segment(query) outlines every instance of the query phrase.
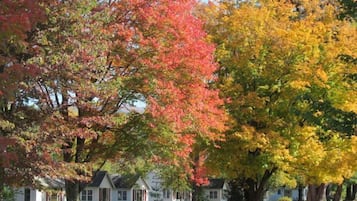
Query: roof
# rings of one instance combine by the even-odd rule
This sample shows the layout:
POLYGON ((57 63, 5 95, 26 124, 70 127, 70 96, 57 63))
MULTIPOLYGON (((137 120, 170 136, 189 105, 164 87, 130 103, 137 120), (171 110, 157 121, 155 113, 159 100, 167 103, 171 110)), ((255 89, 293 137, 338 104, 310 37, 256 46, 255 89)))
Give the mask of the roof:
POLYGON ((139 175, 127 175, 123 176, 117 175, 113 175, 112 178, 113 183, 116 188, 120 188, 129 189, 133 187, 136 183, 140 177, 139 175))
POLYGON ((65 183, 63 179, 59 179, 45 178, 38 178, 37 180, 39 184, 42 188, 49 189, 63 189, 65 187, 65 183))
POLYGON ((88 184, 88 187, 100 187, 100 185, 101 185, 104 178, 107 177, 108 180, 111 184, 113 187, 112 181, 107 172, 108 171, 96 171, 98 172, 94 172, 91 180, 91 183, 88 184))
POLYGON ((207 186, 203 186, 206 188, 213 189, 222 189, 224 187, 225 181, 224 179, 211 179, 213 178, 209 179, 209 183, 207 186))

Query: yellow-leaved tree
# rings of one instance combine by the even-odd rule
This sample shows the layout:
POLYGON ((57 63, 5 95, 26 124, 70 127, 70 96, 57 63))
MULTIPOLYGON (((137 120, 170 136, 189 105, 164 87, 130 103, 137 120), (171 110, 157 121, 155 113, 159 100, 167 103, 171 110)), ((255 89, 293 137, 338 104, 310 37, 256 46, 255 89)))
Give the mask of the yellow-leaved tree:
POLYGON ((206 29, 209 34, 209 40, 217 45, 216 59, 220 66, 217 85, 226 101, 226 107, 232 118, 231 130, 226 133, 227 140, 220 145, 221 149, 213 149, 210 155, 212 171, 243 183, 245 199, 249 201, 260 201, 269 187, 272 178, 279 177, 281 183, 293 185, 297 182, 310 185, 308 200, 313 201, 321 200, 327 182, 339 183, 353 174, 356 169, 356 133, 357 99, 356 80, 357 36, 356 27, 349 21, 338 20, 336 9, 339 5, 316 0, 306 1, 264 1, 250 2, 223 1, 209 4, 200 11, 206 22, 206 29))

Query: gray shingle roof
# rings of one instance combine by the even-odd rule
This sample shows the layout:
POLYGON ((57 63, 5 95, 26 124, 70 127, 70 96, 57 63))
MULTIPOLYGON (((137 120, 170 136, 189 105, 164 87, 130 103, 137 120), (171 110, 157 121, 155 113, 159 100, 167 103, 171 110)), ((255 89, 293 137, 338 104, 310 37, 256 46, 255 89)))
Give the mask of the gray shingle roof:
POLYGON ((45 178, 39 178, 38 181, 42 188, 49 189, 63 189, 65 187, 65 183, 63 179, 59 179, 45 178))
POLYGON ((206 188, 211 189, 219 189, 223 188, 225 181, 224 179, 211 179, 213 178, 209 179, 209 183, 207 186, 203 186, 206 188))
POLYGON ((102 182, 104 178, 107 174, 107 172, 105 171, 97 171, 99 172, 94 172, 92 177, 91 182, 88 186, 91 187, 99 187, 102 182))
POLYGON ((139 178, 139 175, 128 175, 124 176, 114 175, 112 178, 113 184, 114 184, 116 188, 120 188, 129 189, 133 187, 139 178))

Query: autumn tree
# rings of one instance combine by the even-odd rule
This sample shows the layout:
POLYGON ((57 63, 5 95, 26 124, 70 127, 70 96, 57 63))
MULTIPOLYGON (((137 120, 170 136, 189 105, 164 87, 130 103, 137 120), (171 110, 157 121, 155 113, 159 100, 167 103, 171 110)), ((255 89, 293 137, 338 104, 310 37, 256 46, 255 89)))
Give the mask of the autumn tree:
POLYGON ((0 200, 2 200, 4 186, 12 185, 17 182, 22 182, 39 170, 35 164, 37 156, 28 145, 32 142, 25 142, 21 140, 24 132, 28 132, 27 127, 31 121, 31 109, 21 110, 24 100, 19 101, 22 97, 24 88, 26 88, 26 80, 36 75, 39 69, 34 65, 26 65, 25 62, 34 53, 30 50, 31 44, 28 37, 38 23, 45 19, 44 10, 40 7, 39 3, 46 3, 46 1, 35 1, 25 0, 20 2, 12 1, 1 1, 0 4, 0 95, 0 200), (31 156, 33 160, 22 160, 25 155, 31 156))
POLYGON ((74 0, 72 1, 56 1, 51 4, 43 4, 46 11, 47 20, 38 25, 29 39, 33 43, 29 49, 34 53, 23 61, 28 66, 39 66, 39 73, 25 81, 22 88, 16 87, 21 93, 15 103, 23 103, 21 110, 31 109, 31 117, 41 121, 30 121, 30 116, 21 117, 33 123, 24 141, 37 143, 41 142, 41 146, 33 146, 44 160, 51 162, 48 170, 42 169, 48 176, 65 178, 67 200, 74 201, 79 199, 79 193, 83 187, 82 183, 96 167, 100 168, 107 160, 128 164, 140 156, 150 163, 154 163, 172 169, 184 168, 185 173, 177 177, 187 179, 187 173, 192 173, 192 162, 189 156, 197 139, 203 139, 207 142, 213 142, 223 137, 218 133, 224 129, 224 114, 220 107, 223 103, 220 99, 216 90, 210 90, 208 84, 216 79, 212 73, 217 69, 212 56, 214 48, 205 41, 205 33, 202 29, 200 20, 192 15, 192 9, 195 4, 193 0, 172 1, 168 0, 132 0, 116 1, 74 0))
MULTIPOLYGON (((245 199, 253 201, 261 200, 269 186, 272 177, 279 177, 282 183, 294 185, 296 176, 302 177, 305 184, 317 184, 342 181, 344 177, 350 177, 355 170, 355 142, 356 94, 354 77, 356 73, 356 64, 345 60, 345 54, 349 58, 356 58, 356 46, 350 42, 356 40, 356 28, 348 21, 338 21, 334 5, 317 1, 282 2, 278 1, 243 2, 224 1, 208 6, 203 16, 207 22, 208 38, 217 45, 216 58, 221 65, 218 72, 219 80, 217 86, 226 100, 226 106, 233 119, 231 130, 226 133, 227 141, 221 144, 221 149, 212 151, 213 158, 212 163, 227 176, 242 181, 245 188, 245 199)), ((318 200, 317 197, 310 196, 310 200, 318 200)))
POLYGON ((340 11, 339 16, 341 19, 348 20, 352 20, 356 21, 357 19, 357 2, 352 0, 339 0, 341 12, 340 11))

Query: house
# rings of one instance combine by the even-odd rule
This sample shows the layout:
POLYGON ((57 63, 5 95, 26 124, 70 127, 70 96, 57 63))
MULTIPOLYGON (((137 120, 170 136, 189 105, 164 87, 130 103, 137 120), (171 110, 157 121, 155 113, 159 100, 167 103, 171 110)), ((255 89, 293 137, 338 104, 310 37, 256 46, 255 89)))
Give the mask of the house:
POLYGON ((17 189, 15 189, 15 201, 43 201, 43 194, 45 193, 40 191, 40 190, 30 187, 21 187, 17 189))
MULTIPOLYGON (((156 196, 150 196, 150 201, 192 201, 192 192, 187 190, 188 191, 179 191, 163 187, 161 179, 154 173, 150 173, 147 178, 148 182, 151 186, 153 190, 150 194, 156 196)), ((223 179, 209 179, 210 183, 202 188, 204 196, 208 201, 228 201, 228 186, 227 182, 223 179)))
POLYGON ((23 187, 16 189, 15 188, 15 193, 14 200, 17 201, 66 201, 64 186, 64 181, 61 179, 39 178, 36 181, 38 187, 37 188, 28 186, 29 187, 23 187))
POLYGON ((204 186, 203 187, 203 192, 206 199, 210 201, 227 201, 228 199, 228 186, 227 182, 223 179, 209 179, 209 184, 204 186))
POLYGON ((91 183, 87 184, 84 188, 80 193, 80 200, 83 201, 112 201, 112 194, 114 187, 114 185, 109 175, 106 171, 98 171, 94 173, 93 174, 91 182, 91 183))
POLYGON ((118 175, 112 175, 111 179, 115 187, 115 189, 112 194, 113 199, 111 200, 116 201, 149 201, 149 191, 151 190, 149 185, 138 175, 128 175, 124 176, 118 175))
POLYGON ((146 180, 149 185, 151 189, 151 190, 149 194, 149 201, 191 201, 192 199, 192 195, 191 191, 177 191, 169 188, 165 188, 163 185, 163 181, 160 177, 158 172, 152 171, 154 172, 151 172, 147 175, 146 180))
MULTIPOLYGON (((281 187, 275 190, 269 190, 266 194, 264 201, 277 201, 282 197, 288 197, 292 198, 293 201, 297 201, 299 196, 299 190, 295 188, 296 189, 293 189, 285 187, 281 187)), ((303 188, 302 191, 302 199, 305 200, 307 199, 307 188, 303 188)))
POLYGON ((157 172, 153 171, 153 172, 148 173, 146 177, 145 176, 145 180, 150 187, 149 197, 149 201, 163 201, 163 196, 162 181, 160 177, 157 172))

